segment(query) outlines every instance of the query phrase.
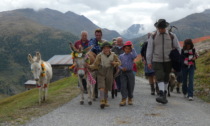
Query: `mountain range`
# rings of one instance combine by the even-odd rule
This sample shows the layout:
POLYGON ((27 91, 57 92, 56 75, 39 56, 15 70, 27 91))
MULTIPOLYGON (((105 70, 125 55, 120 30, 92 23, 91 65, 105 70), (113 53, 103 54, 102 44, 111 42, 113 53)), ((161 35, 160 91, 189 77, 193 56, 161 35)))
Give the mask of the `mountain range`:
MULTIPOLYGON (((82 15, 79 15, 73 12, 69 11, 65 13, 59 12, 59 11, 46 8, 47 9, 43 9, 36 11, 32 9, 19 9, 10 11, 2 12, 1 14, 9 16, 15 16, 24 17, 38 23, 43 25, 46 26, 64 31, 69 32, 77 36, 80 36, 82 30, 83 31, 84 30, 88 32, 89 38, 90 38, 94 37, 94 33, 95 29, 101 28, 100 27, 96 25, 91 21, 89 19, 82 15)), ((103 33, 103 38, 107 40, 112 40, 114 37, 119 36, 120 36, 118 32, 114 31, 115 30, 102 29, 103 33)))
POLYGON ((204 36, 210 35, 210 9, 208 9, 201 13, 198 13, 192 14, 184 18, 177 21, 173 22, 170 23, 171 26, 175 26, 179 29, 178 30, 174 30, 174 34, 175 32, 177 36, 180 41, 182 41, 188 38, 190 38, 192 39, 204 36))
POLYGON ((143 35, 144 35, 144 25, 142 24, 134 24, 132 25, 128 28, 129 29, 124 30, 121 34, 124 38, 131 39, 135 38, 140 37, 143 35))
MULTIPOLYGON (((94 37, 94 31, 99 27, 93 23, 87 18, 81 15, 78 15, 74 13, 69 11, 65 13, 62 13, 58 11, 46 8, 41 10, 35 11, 32 9, 20 9, 8 11, 0 12, 0 60, 0 93, 12 95, 24 90, 23 85, 26 80, 32 78, 31 76, 29 64, 26 57, 30 53, 34 54, 37 51, 41 52, 43 60, 47 60, 56 54, 69 54, 70 52, 68 44, 70 41, 74 42, 79 39, 82 30, 86 30, 89 34, 89 38, 94 37)), ((121 36, 115 31, 106 29, 102 29, 103 33, 103 38, 109 40, 117 36, 121 36)))

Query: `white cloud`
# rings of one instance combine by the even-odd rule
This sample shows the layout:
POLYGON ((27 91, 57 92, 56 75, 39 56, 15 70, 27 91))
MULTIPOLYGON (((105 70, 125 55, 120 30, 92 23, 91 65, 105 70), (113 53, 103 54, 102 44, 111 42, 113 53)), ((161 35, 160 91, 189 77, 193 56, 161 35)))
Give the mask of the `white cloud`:
POLYGON ((87 17, 97 25, 101 27, 116 30, 120 32, 135 23, 141 24, 145 24, 145 28, 148 32, 154 29, 154 22, 160 18, 164 18, 170 22, 178 20, 190 14, 203 11, 206 9, 210 8, 210 0, 107 0, 103 1, 87 0, 37 0, 33 1, 25 0, 1 0, 0 11, 4 11, 22 8, 33 8, 38 11, 41 8, 49 8, 57 10, 63 12, 72 11, 78 14, 83 15, 87 17))

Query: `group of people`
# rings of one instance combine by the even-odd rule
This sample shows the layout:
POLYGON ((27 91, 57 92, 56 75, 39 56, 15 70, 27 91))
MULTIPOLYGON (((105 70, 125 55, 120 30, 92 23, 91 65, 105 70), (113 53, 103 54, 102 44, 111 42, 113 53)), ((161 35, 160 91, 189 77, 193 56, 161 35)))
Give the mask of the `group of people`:
MULTIPOLYGON (((127 41, 123 44, 123 39, 120 37, 116 38, 112 44, 109 42, 102 39, 102 33, 101 29, 95 29, 95 38, 88 40, 88 34, 86 31, 82 31, 81 35, 81 39, 75 42, 75 48, 79 49, 80 48, 84 49, 88 47, 92 46, 91 53, 95 56, 95 60, 93 64, 86 66, 92 70, 97 70, 96 79, 97 85, 96 91, 100 90, 99 91, 100 96, 100 107, 103 108, 109 106, 107 98, 108 98, 108 91, 113 91, 113 87, 114 84, 116 83, 117 90, 114 90, 115 94, 116 93, 121 91, 122 99, 119 104, 121 106, 125 106, 126 104, 133 105, 133 93, 135 85, 135 71, 132 70, 137 68, 133 60, 138 56, 131 41, 127 41), (113 75, 117 72, 119 72, 118 76, 116 77, 113 75)), ((171 60, 169 56, 172 50, 177 49, 179 53, 183 56, 182 70, 178 72, 182 77, 183 82, 182 89, 183 94, 189 98, 189 100, 193 100, 193 79, 195 67, 195 61, 198 56, 196 52, 191 39, 185 39, 183 49, 181 49, 179 42, 175 34, 167 30, 169 23, 164 19, 159 19, 154 25, 157 30, 153 33, 149 34, 148 37, 147 45, 144 50, 141 51, 143 61, 145 65, 145 75, 148 76, 149 82, 151 86, 151 94, 155 96, 155 90, 158 95, 156 101, 165 105, 168 101, 166 97, 166 93, 168 88, 169 75, 172 70, 171 60), (187 78, 189 74, 189 85, 187 78)), ((86 83, 84 80, 83 84, 84 90, 86 87, 86 83)))
MULTIPOLYGON (((88 68, 92 70, 97 70, 96 79, 97 84, 96 85, 96 98, 98 93, 97 90, 99 90, 100 98, 100 107, 102 108, 107 107, 109 106, 107 98, 108 98, 108 91, 113 91, 113 85, 116 84, 117 90, 114 90, 115 94, 120 91, 122 95, 122 101, 120 102, 120 106, 122 106, 126 105, 126 101, 129 105, 133 105, 133 93, 135 82, 135 76, 133 72, 134 60, 137 56, 137 54, 131 41, 126 41, 128 42, 123 43, 123 39, 121 37, 115 38, 117 39, 113 43, 106 41, 102 39, 102 33, 101 29, 96 29, 95 32, 95 38, 91 38, 89 42, 87 38, 88 34, 85 30, 81 34, 81 40, 78 40, 74 45, 76 49, 82 48, 84 49, 88 47, 92 46, 91 53, 95 56, 95 60, 93 64, 88 65, 88 68), (113 76, 116 75, 116 72, 118 76, 113 76), (128 101, 125 100, 128 99, 128 101)), ((85 90, 86 87, 86 83, 84 79, 83 86, 85 90)))
POLYGON ((180 91, 179 87, 180 83, 183 83, 182 87, 182 91, 185 97, 189 99, 191 102, 193 99, 193 88, 194 72, 196 67, 195 65, 195 61, 198 57, 198 54, 197 54, 193 44, 192 39, 186 39, 184 42, 183 48, 181 49, 179 42, 175 34, 168 30, 166 29, 169 25, 169 23, 164 19, 160 19, 153 25, 155 26, 157 30, 153 33, 149 33, 147 42, 144 43, 141 50, 142 60, 144 62, 145 66, 145 74, 148 78, 149 82, 151 86, 151 94, 154 95, 156 90, 158 96, 156 99, 157 102, 164 104, 168 103, 166 96, 168 90, 169 78, 169 73, 174 72, 177 77, 177 92, 180 93, 180 91), (177 54, 175 58, 181 61, 177 63, 173 63, 174 61, 170 58, 171 53, 177 53, 173 51, 176 50, 178 54, 177 54), (176 69, 176 68, 180 68, 181 69, 176 69), (156 84, 156 88, 155 87, 156 84))

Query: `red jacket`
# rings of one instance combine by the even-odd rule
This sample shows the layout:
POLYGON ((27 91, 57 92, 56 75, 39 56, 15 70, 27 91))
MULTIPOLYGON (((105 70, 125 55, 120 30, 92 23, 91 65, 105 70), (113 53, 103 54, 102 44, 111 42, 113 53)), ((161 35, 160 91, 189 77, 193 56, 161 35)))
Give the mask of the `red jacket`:
POLYGON ((88 39, 84 44, 81 40, 77 40, 79 41, 76 41, 74 45, 76 49, 79 49, 79 45, 81 45, 83 48, 84 49, 88 47, 89 41, 88 39))

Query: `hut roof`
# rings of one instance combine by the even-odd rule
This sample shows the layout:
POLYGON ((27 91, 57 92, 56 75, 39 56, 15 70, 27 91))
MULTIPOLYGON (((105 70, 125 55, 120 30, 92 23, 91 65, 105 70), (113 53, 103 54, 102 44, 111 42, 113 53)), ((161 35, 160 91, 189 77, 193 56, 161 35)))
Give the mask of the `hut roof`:
POLYGON ((53 57, 48 60, 48 62, 52 65, 65 65, 63 66, 67 65, 68 66, 73 64, 73 60, 71 55, 54 55, 53 57))
POLYGON ((36 85, 36 81, 34 80, 29 80, 24 83, 26 85, 36 85))

